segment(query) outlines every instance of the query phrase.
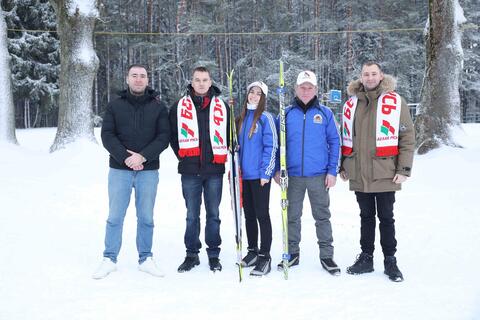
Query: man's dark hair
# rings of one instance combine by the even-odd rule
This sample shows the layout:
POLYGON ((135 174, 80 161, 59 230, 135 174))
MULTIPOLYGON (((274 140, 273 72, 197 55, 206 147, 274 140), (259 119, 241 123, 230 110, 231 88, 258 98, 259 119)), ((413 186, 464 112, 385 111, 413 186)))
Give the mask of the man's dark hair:
POLYGON ((379 68, 380 72, 383 72, 383 70, 381 66, 378 62, 371 60, 364 62, 362 66, 362 68, 363 70, 363 67, 368 66, 376 65, 379 68))
POLYGON ((197 66, 199 67, 195 67, 192 72, 192 77, 195 72, 207 72, 209 74, 210 78, 211 76, 210 72, 208 68, 204 66, 197 66))
POLYGON ((128 75, 130 70, 135 67, 141 68, 145 69, 145 72, 146 70, 148 75, 148 69, 146 65, 140 64, 132 64, 128 66, 127 71, 127 75, 128 75))

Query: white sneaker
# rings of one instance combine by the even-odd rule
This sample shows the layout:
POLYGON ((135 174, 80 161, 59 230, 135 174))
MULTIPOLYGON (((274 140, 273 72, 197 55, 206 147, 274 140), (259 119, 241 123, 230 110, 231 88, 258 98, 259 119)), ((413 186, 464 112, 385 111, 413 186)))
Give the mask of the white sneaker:
POLYGON ((143 272, 145 272, 157 277, 164 277, 164 273, 159 269, 152 257, 148 257, 143 263, 139 265, 138 269, 143 272))
POLYGON ((105 257, 95 272, 92 276, 93 279, 101 279, 105 278, 108 274, 117 270, 117 266, 116 265, 111 259, 105 257))

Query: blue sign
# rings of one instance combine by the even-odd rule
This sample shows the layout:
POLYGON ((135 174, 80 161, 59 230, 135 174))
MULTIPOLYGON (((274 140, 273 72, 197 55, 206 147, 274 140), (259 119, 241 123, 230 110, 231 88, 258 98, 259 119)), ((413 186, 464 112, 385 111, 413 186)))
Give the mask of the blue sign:
POLYGON ((329 97, 329 102, 332 103, 341 103, 341 91, 339 90, 330 90, 329 97))

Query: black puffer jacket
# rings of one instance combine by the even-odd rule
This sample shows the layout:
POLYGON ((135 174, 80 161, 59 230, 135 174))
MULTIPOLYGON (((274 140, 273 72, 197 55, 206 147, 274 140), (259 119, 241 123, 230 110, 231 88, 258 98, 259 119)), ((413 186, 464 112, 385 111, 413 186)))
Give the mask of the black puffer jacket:
POLYGON ((134 96, 127 90, 121 91, 118 99, 111 101, 108 105, 104 115, 101 136, 103 144, 110 154, 110 168, 132 170, 124 164, 125 159, 130 156, 126 149, 142 154, 147 161, 144 164, 144 170, 155 170, 159 168, 159 156, 162 151, 168 147, 170 130, 169 125, 167 109, 163 103, 158 100, 156 92, 152 88, 147 88, 146 93, 142 96, 134 96))
MULTIPOLYGON (((197 115, 199 132, 200 148, 200 156, 188 157, 180 158, 178 154, 179 149, 177 121, 177 107, 180 99, 175 102, 170 109, 169 116, 171 133, 170 136, 170 144, 179 161, 178 168, 178 173, 182 174, 199 175, 203 176, 220 175, 225 173, 225 164, 213 164, 213 153, 210 139, 209 126, 209 107, 212 96, 220 96, 220 90, 216 87, 212 85, 207 95, 208 99, 204 101, 205 98, 198 96, 194 96, 194 91, 190 84, 187 89, 190 96, 195 106, 197 115)), ((227 123, 230 123, 229 108, 227 104, 225 104, 227 108, 227 123)), ((228 125, 227 132, 228 134, 228 125)))

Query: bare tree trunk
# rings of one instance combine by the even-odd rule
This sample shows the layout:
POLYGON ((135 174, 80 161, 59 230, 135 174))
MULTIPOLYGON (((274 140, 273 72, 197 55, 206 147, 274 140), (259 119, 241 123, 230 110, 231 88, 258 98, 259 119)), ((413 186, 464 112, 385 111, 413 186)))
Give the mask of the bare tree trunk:
POLYGON ((347 63, 346 72, 348 76, 347 77, 352 73, 353 69, 353 50, 352 35, 351 30, 352 32, 352 9, 350 5, 348 5, 346 10, 347 12, 347 31, 349 31, 347 34, 347 63))
POLYGON ((25 129, 28 128, 27 114, 26 109, 27 111, 26 106, 26 99, 24 99, 23 102, 23 117, 24 127, 25 129))
MULTIPOLYGON (((314 37, 314 52, 315 66, 313 71, 315 71, 318 75, 321 80, 323 77, 323 67, 320 66, 320 58, 321 52, 320 54, 321 49, 320 44, 321 40, 319 35, 315 36, 314 37)), ((320 31, 320 27, 319 23, 320 19, 320 0, 315 0, 314 22, 314 30, 312 31, 320 31)))
POLYGON ((111 81, 110 76, 111 78, 111 64, 110 48, 110 44, 109 37, 106 38, 107 44, 107 54, 106 69, 106 73, 107 93, 107 103, 111 102, 110 101, 110 100, 111 84, 110 86, 111 81))
POLYGON ((223 73, 222 64, 222 52, 220 46, 220 39, 219 41, 220 36, 216 36, 218 37, 214 37, 215 47, 216 58, 218 67, 218 73, 217 77, 218 77, 223 73))
POLYGON ((426 67, 421 97, 421 103, 417 110, 417 117, 415 123, 417 139, 418 154, 424 154, 442 145, 457 146, 451 134, 451 129, 460 125, 461 120, 460 111, 459 84, 463 61, 463 52, 461 46, 461 32, 459 25, 465 21, 457 21, 458 16, 463 16, 463 11, 456 0, 429 0, 429 19, 427 23, 428 33, 426 37, 426 67), (456 10, 462 11, 461 15, 456 10))
POLYGON ((64 148, 68 144, 82 138, 95 141, 93 128, 92 101, 93 85, 96 72, 99 62, 93 47, 93 34, 95 22, 98 15, 97 4, 95 0, 79 2, 72 0, 51 0, 57 15, 57 26, 61 47, 60 55, 61 67, 59 78, 59 116, 57 133, 53 144, 50 149, 51 152, 64 148))
POLYGON ((35 116, 34 121, 32 126, 33 128, 37 127, 37 123, 39 119, 40 111, 40 107, 38 104, 35 111, 35 116))
POLYGON ((30 127, 30 120, 29 103, 29 99, 24 99, 24 125, 25 129, 31 128, 30 127))
POLYGON ((99 114, 99 110, 98 106, 99 98, 98 100, 99 95, 98 84, 98 77, 95 77, 94 80, 94 86, 95 90, 94 97, 94 110, 95 110, 94 114, 97 115, 99 114))
POLYGON ((5 142, 15 144, 17 144, 17 140, 15 134, 15 111, 13 102, 11 78, 10 63, 10 56, 7 47, 7 27, 4 16, 4 12, 0 7, 0 71, 0 87, 1 91, 0 98, 0 142, 5 142))
MULTIPOLYGON (((151 46, 147 46, 147 64, 150 70, 150 85, 154 90, 156 85, 155 70, 155 63, 154 65, 155 60, 153 58, 153 49, 151 46)), ((147 0, 146 6, 147 8, 146 12, 147 28, 147 32, 151 34, 153 32, 153 0, 147 0)), ((152 36, 153 35, 149 35, 148 38, 150 44, 153 44, 154 40, 152 36)))
MULTIPOLYGON (((183 60, 181 56, 185 55, 186 42, 186 38, 181 36, 176 39, 175 44, 175 51, 176 55, 175 56, 177 68, 176 74, 177 88, 180 93, 184 89, 183 86, 184 79, 182 71, 183 60)), ((176 18, 176 32, 179 33, 185 32, 187 29, 186 19, 187 11, 187 4, 185 0, 179 0, 177 9, 176 18)))

